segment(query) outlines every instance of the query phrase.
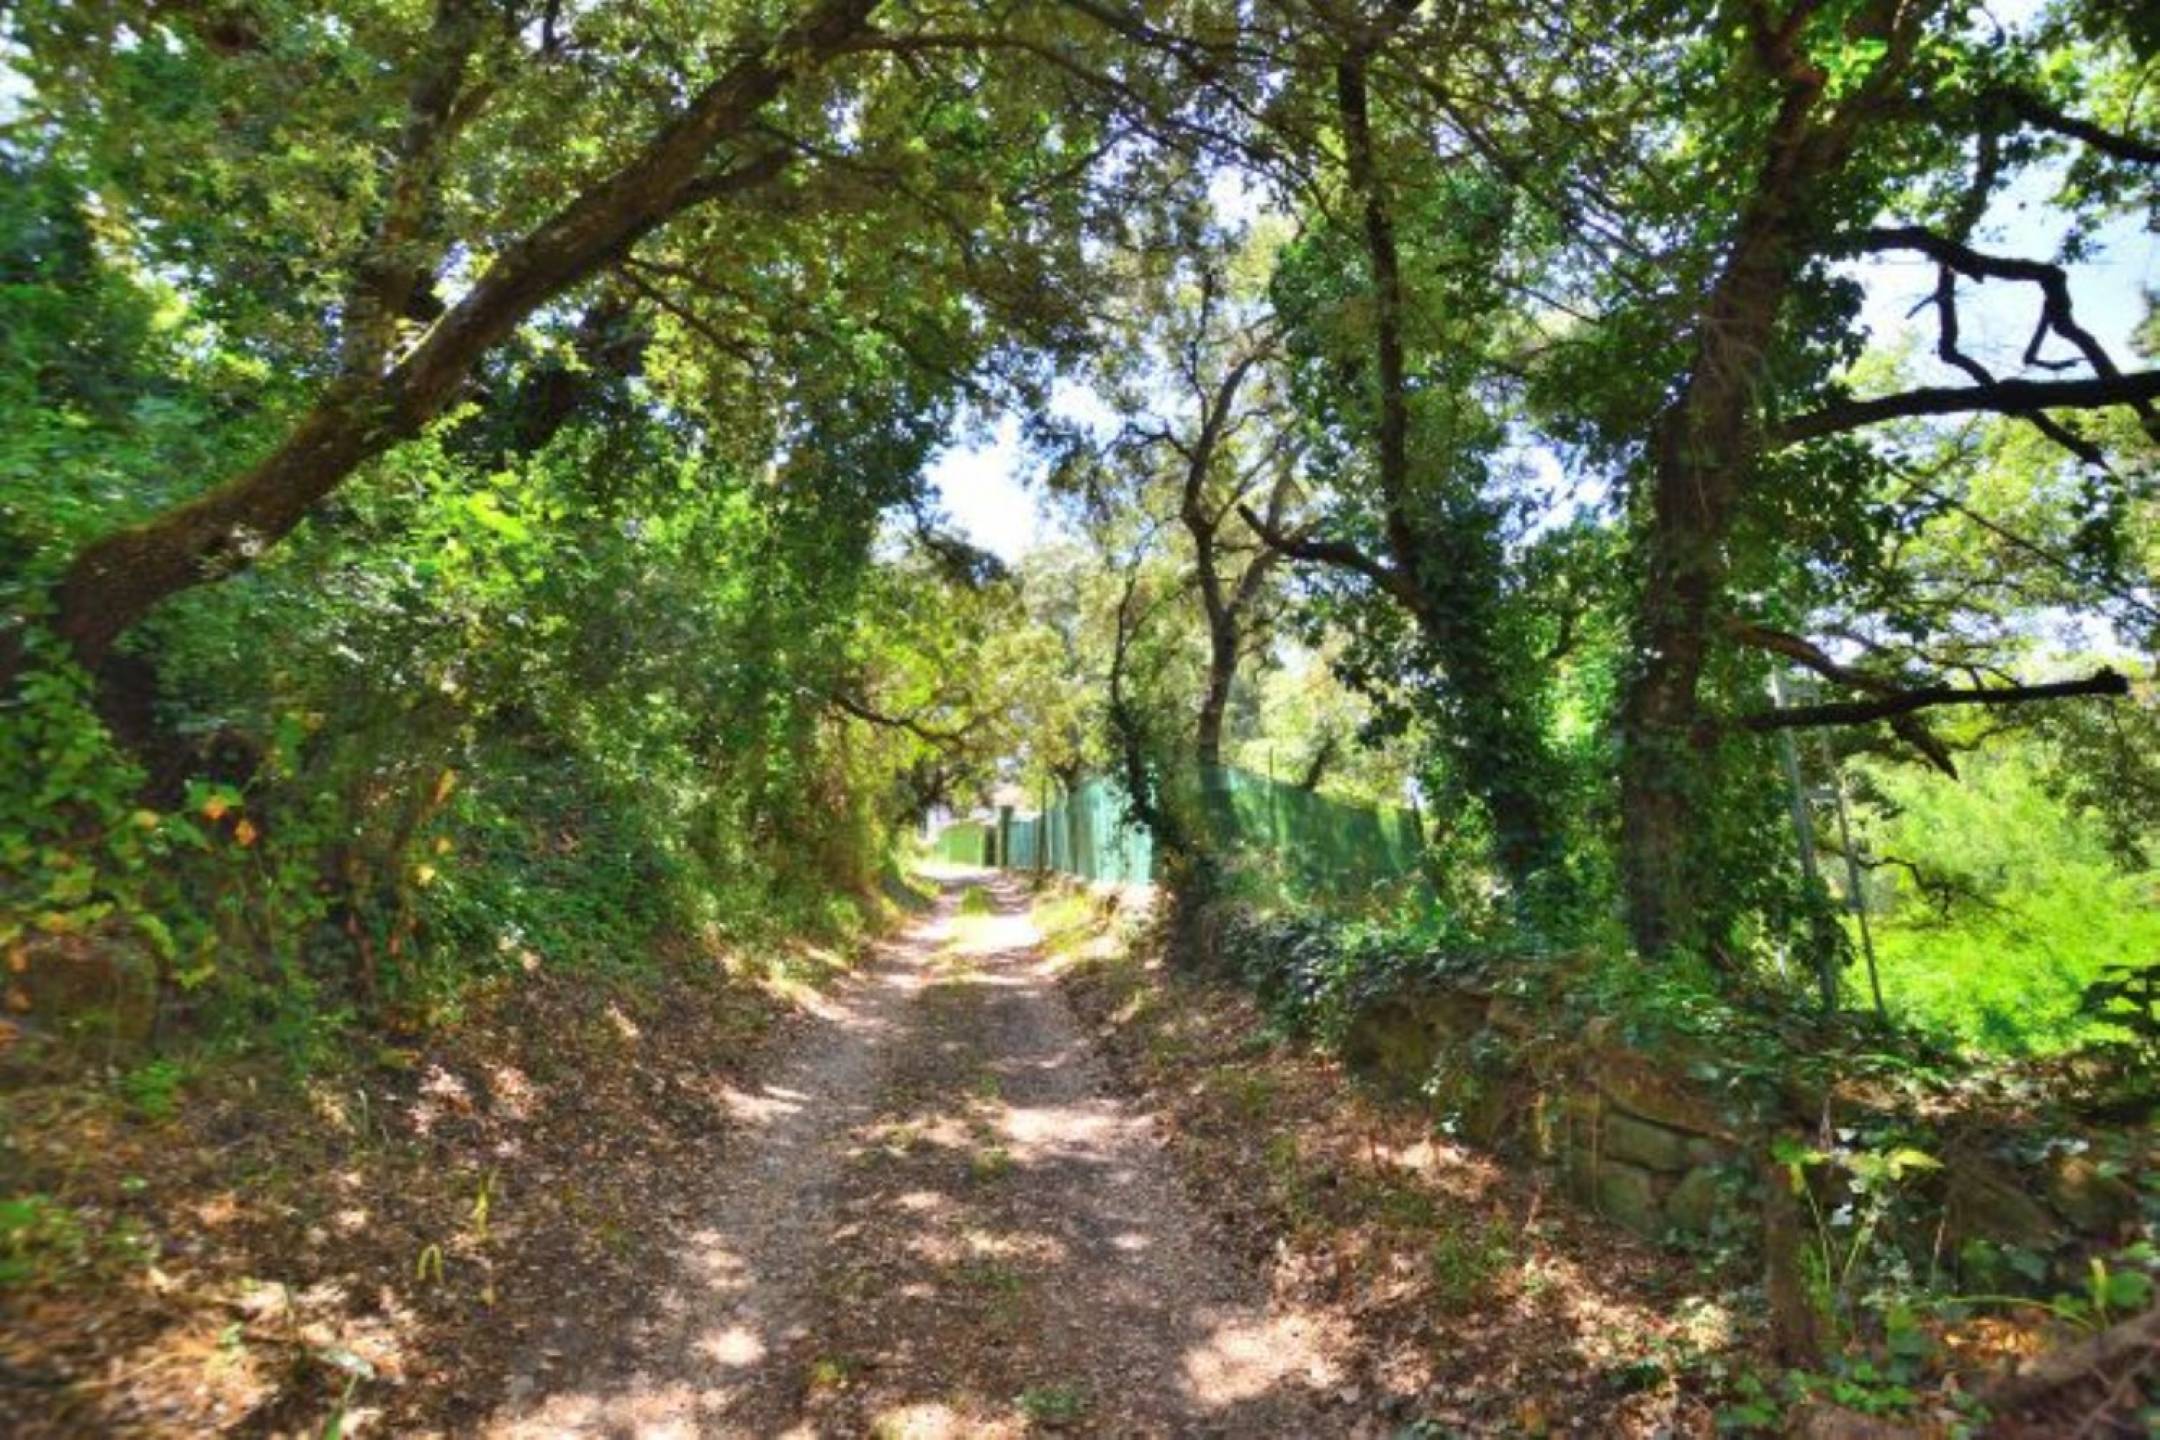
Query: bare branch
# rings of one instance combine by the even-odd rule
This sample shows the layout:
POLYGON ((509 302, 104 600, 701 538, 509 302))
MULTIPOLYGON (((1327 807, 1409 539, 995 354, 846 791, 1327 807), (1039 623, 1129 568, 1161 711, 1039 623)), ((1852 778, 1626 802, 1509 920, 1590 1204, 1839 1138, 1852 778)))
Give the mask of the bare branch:
POLYGON ((1759 733, 1783 729, 1864 724, 1910 714, 1927 708, 1956 705, 2015 705, 2047 700, 2093 696, 2122 696, 2129 693, 2129 681, 2118 672, 2105 667, 2086 679, 2043 684, 1977 688, 1939 686, 1903 691, 1876 700, 1830 703, 1768 710, 1741 717, 1742 727, 1759 733))
POLYGON ((2006 89, 1997 92, 2017 117, 2029 126, 2077 139, 2115 159, 2149 165, 2160 165, 2160 144, 2111 131, 2092 122, 2069 115, 2035 95, 2019 89, 2006 89))
POLYGON ((1895 419, 1977 413, 2031 416, 2052 409, 2098 409, 2121 405, 2140 407, 2160 398, 2160 370, 2146 370, 2111 378, 2093 377, 2065 381, 2001 380, 1989 385, 1918 388, 1872 399, 1837 402, 1776 425, 1770 436, 1773 445, 1783 446, 1854 431, 1895 419))
POLYGON ((880 727, 902 730, 940 748, 948 750, 956 749, 965 742, 970 727, 944 729, 930 726, 914 715, 890 716, 863 700, 839 690, 825 692, 822 698, 832 706, 855 718, 880 727))
POLYGON ((2160 440, 2160 413, 2151 402, 2160 394, 2160 370, 2125 375, 2097 339, 2075 319, 2066 272, 2058 265, 2023 258, 1991 255, 1921 226, 1873 228, 1832 242, 1829 253, 1874 254, 1907 249, 1930 257, 1940 268, 1934 300, 1940 319, 1939 356, 1977 381, 1971 389, 1933 388, 1830 406, 1787 423, 1777 433, 1778 442, 1790 443, 1906 416, 1986 411, 2022 416, 2088 464, 2105 465, 2098 449, 2043 413, 2048 409, 2128 406, 2138 414, 2148 434, 2160 440), (2034 284, 2042 291, 2042 318, 2026 354, 2026 362, 2059 369, 2039 356, 2041 344, 2050 331, 2071 343, 2095 373, 2091 380, 2050 382, 1999 380, 1959 349, 1953 272, 1978 280, 1999 279, 2034 284))

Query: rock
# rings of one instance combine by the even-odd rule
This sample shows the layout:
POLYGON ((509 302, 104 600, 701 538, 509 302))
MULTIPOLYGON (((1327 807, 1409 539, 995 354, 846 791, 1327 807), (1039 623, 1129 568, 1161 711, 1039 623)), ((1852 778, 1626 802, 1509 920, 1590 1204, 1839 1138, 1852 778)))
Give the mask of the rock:
POLYGON ((1666 1223, 1656 1201, 1654 1179, 1650 1172, 1638 1167, 1608 1160, 1599 1166, 1596 1186, 1597 1208, 1607 1217, 1645 1237, 1655 1238, 1662 1234, 1666 1223))
POLYGON ((1697 1136, 1734 1141, 1732 1127, 1716 1107, 1683 1080, 1643 1055, 1624 1049, 1606 1047, 1588 1059, 1587 1075, 1613 1106, 1663 1126, 1697 1136))
POLYGON ((111 1058, 125 1062, 151 1038, 157 1017, 156 963, 142 947, 103 931, 93 935, 48 936, 35 933, 14 947, 0 985, 5 992, 11 1023, 98 1041, 112 1047, 111 1058))
POLYGON ((1707 1138, 1693 1137, 1686 1142, 1686 1156, 1690 1166, 1704 1166, 1728 1163, 1736 1158, 1736 1148, 1707 1138))
POLYGON ((1665 1214, 1673 1226, 1692 1234, 1708 1234, 1724 1200, 1724 1188, 1718 1171, 1711 1166, 1699 1165, 1689 1171, 1665 1198, 1665 1214))
POLYGON ((1423 1088, 1441 1055, 1483 1027, 1485 1002, 1481 997, 1438 988, 1420 993, 1396 996, 1374 1005, 1355 1018, 1344 1044, 1344 1059, 1354 1068, 1364 1072, 1398 1095, 1416 1094, 1423 1088))
POLYGON ((1602 1154, 1617 1160, 1663 1172, 1678 1172, 1687 1169, 1686 1136, 1619 1111, 1611 1111, 1604 1116, 1599 1137, 1599 1147, 1602 1154))
POLYGON ((1468 1103, 1462 1107, 1463 1134, 1474 1144, 1490 1148, 1505 1137, 1515 1122, 1519 1106, 1519 1097, 1502 1076, 1485 1076, 1468 1103))
POLYGON ((1397 1093, 1413 1093, 1430 1073, 1445 1041, 1428 1024, 1415 1005, 1399 999, 1385 1002, 1360 1013, 1353 1023, 1343 1045, 1344 1058, 1352 1068, 1369 1075, 1397 1093))
POLYGON ((1784 1433, 1791 1440, 1903 1440, 1907 1437, 1917 1437, 1923 1432, 1824 1401, 1813 1401, 1800 1406, 1789 1415, 1784 1433))
POLYGON ((2139 1203, 2136 1191, 2125 1180, 2102 1173, 2098 1165, 2086 1155, 2069 1155, 2057 1161, 2048 1180, 2048 1199, 2053 1208, 2076 1229, 2088 1235, 2105 1236, 2113 1234, 2126 1222, 2138 1216, 2139 1203))
POLYGON ((2065 1238, 2060 1222, 2037 1200, 2025 1192, 2014 1175, 1975 1155, 1953 1156, 1946 1162, 1945 1214, 1948 1237, 1954 1242, 1976 1239, 2043 1252, 2056 1248, 2065 1238))
POLYGON ((1493 1029, 1518 1038, 1534 1035, 1538 1027, 1539 1015, 1518 999, 1503 993, 1494 996, 1486 1009, 1486 1024, 1493 1029))

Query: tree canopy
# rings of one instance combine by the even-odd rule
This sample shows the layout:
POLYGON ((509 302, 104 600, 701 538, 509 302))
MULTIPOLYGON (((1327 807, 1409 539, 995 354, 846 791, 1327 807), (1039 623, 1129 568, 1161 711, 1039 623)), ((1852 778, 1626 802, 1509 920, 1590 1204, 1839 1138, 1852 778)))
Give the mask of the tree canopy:
POLYGON ((1597 0, 1587 5, 1196 3, 574 5, 470 0, 21 7, 9 17, 0 497, 11 750, 21 765, 7 839, 29 933, 129 916, 152 935, 165 975, 258 900, 361 940, 364 989, 405 934, 454 935, 453 869, 419 858, 444 824, 543 831, 562 807, 619 828, 622 861, 677 874, 692 912, 718 877, 869 878, 895 827, 1015 781, 1037 788, 1111 775, 1174 854, 1208 849, 1174 799, 1181 773, 1279 753, 1283 778, 1421 810, 1437 891, 1536 944, 1595 934, 1740 978, 1796 947, 1837 948, 1834 887, 1795 858, 1783 753, 1863 774, 1895 824, 1908 768, 1955 777, 2001 746, 2045 759, 2043 789, 2096 816, 2124 864, 2150 844, 2150 673, 2160 369, 2096 272, 2154 213, 2156 32, 2139 9, 2064 0, 2015 17, 1954 0, 1597 0), (1065 539, 1011 566, 951 528, 925 475, 953 436, 1016 415, 1065 539), (156 889, 165 847, 212 851, 240 811, 290 870, 184 942, 156 889), (1885 307, 1921 277, 1910 326, 1885 307))

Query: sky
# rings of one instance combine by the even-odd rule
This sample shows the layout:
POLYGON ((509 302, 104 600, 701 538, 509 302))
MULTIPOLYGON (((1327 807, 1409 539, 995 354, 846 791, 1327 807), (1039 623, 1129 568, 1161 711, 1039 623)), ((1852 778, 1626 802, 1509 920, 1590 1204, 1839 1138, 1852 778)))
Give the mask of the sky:
POLYGON ((1024 483, 1018 420, 1008 414, 997 421, 993 432, 980 440, 949 446, 935 461, 927 474, 955 528, 973 543, 1010 562, 1049 540, 1052 530, 1041 490, 1024 483))

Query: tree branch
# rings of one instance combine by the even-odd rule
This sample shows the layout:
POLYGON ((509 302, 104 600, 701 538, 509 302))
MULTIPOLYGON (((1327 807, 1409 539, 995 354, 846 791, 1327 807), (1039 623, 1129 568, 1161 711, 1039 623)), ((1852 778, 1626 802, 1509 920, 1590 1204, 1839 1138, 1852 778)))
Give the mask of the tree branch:
POLYGON ((1997 92, 2015 115, 2029 126, 2074 138, 2116 159, 2147 165, 2160 165, 2160 145, 2108 130, 2094 123, 2068 114, 2029 92, 2012 88, 1997 92))
POLYGON ((2101 451, 2044 414, 2046 408, 2092 408, 2125 404, 2138 414, 2148 434, 2160 440, 2160 415, 2151 402, 2160 391, 2160 371, 2125 375, 2100 343, 2075 317, 2066 272, 2058 265, 2023 258, 1985 254, 1958 240, 1919 226, 1873 228, 1835 239, 1825 250, 1844 255, 1912 251, 1934 260, 1941 270, 1933 299, 1939 316, 1938 356, 1977 381, 1970 389, 1930 389, 1826 408, 1787 424, 1777 435, 1784 442, 1844 431, 1898 416, 1981 410, 2020 415, 2087 463, 2105 466, 2101 451), (2060 369, 2039 354, 2050 330, 2072 344, 2095 373, 2092 380, 2055 382, 2001 381, 1960 350, 1953 272, 1977 280, 1999 279, 2035 284, 2042 293, 2042 317, 2024 357, 2025 363, 2060 369))
MULTIPOLYGON (((1896 696, 1904 693, 1894 681, 1882 676, 1841 664, 1805 637, 1744 621, 1728 621, 1727 632, 1740 644, 1784 656, 1838 684, 1880 696, 1896 696)), ((1939 770, 1954 779, 1959 775, 1947 748, 1915 715, 1890 716, 1893 730, 1939 770)))
POLYGON ((360 256, 346 297, 340 366, 347 376, 372 376, 392 351, 400 321, 408 314, 439 257, 427 231, 446 152, 460 129, 477 112, 485 93, 467 93, 464 74, 483 33, 484 9, 470 0, 438 0, 409 85, 406 115, 386 178, 384 201, 365 251, 360 256))
POLYGON ((1901 691, 1875 700, 1831 703, 1766 710, 1742 717, 1740 726, 1751 731, 1768 732, 1782 729, 1856 725, 1908 715, 1923 709, 1953 705, 2015 705, 2055 699, 2094 696, 2125 696, 2129 691, 2129 681, 2119 673, 2105 667, 2086 679, 2043 684, 1977 688, 1940 686, 1901 691))
POLYGON ((2141 408, 2160 397, 2160 369, 2128 373, 2113 378, 2093 377, 2067 381, 2003 380, 1987 385, 1918 388, 1872 399, 1835 402, 1782 423, 1771 432, 1771 444, 1781 447, 1861 429, 1894 419, 1976 413, 2031 416, 2049 409, 2095 409, 2121 405, 2141 408))
POLYGON ((1412 590, 1410 582, 1402 573, 1374 558, 1353 543, 1316 539, 1301 533, 1286 533, 1246 504, 1238 505, 1239 516, 1269 548, 1293 559, 1346 569, 1362 575, 1392 595, 1407 602, 1412 590))
POLYGON ((866 702, 841 691, 824 692, 822 698, 834 707, 853 717, 884 728, 902 730, 943 749, 952 750, 964 743, 969 727, 952 730, 936 728, 923 723, 918 716, 892 716, 878 710, 866 702))

